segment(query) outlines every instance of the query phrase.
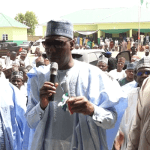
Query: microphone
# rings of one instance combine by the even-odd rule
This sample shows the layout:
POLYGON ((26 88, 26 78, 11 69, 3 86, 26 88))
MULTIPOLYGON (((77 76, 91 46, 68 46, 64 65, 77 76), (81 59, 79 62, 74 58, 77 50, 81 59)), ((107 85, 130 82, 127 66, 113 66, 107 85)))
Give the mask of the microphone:
MULTIPOLYGON (((54 83, 55 85, 55 82, 57 74, 58 68, 58 64, 55 62, 51 62, 50 73, 50 82, 54 83)), ((53 94, 47 99, 50 101, 54 101, 54 94, 53 94)))

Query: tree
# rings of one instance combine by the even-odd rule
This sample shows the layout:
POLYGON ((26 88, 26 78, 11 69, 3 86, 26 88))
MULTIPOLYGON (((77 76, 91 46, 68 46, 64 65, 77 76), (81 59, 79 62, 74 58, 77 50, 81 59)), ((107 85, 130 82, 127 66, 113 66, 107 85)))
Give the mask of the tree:
POLYGON ((18 13, 15 18, 15 20, 19 21, 20 23, 24 23, 25 19, 25 15, 21 13, 18 13))
POLYGON ((23 23, 27 26, 31 28, 27 29, 27 34, 30 35, 35 35, 35 28, 38 23, 37 17, 36 17, 35 13, 31 11, 27 11, 25 14, 25 15, 21 13, 17 14, 17 17, 16 15, 15 20, 19 21, 19 22, 23 23))

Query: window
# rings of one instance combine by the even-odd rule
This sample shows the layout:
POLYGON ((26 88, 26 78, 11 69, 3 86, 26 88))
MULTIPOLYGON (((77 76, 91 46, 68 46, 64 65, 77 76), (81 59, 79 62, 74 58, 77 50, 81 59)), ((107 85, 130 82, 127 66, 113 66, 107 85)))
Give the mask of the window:
POLYGON ((2 36, 2 40, 7 41, 8 39, 8 34, 3 34, 2 36))

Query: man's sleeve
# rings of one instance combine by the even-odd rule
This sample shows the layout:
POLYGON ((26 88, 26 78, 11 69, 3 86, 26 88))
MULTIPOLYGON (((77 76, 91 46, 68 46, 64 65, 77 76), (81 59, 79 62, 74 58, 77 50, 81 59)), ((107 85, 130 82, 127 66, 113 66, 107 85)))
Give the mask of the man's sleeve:
POLYGON ((138 112, 139 108, 139 100, 137 106, 136 111, 136 115, 134 119, 134 121, 129 133, 128 140, 127 150, 137 150, 138 148, 140 136, 140 124, 141 120, 140 120, 138 112))
POLYGON ((95 104, 94 107, 94 113, 92 117, 97 126, 99 126, 103 128, 104 129, 108 129, 113 128, 116 122, 117 118, 117 114, 115 108, 104 109, 104 108, 96 106, 95 104))
POLYGON ((33 101, 33 98, 30 96, 28 100, 27 111, 25 115, 25 116, 27 120, 28 125, 29 127, 35 129, 33 128, 37 128, 36 127, 40 121, 43 117, 44 113, 44 109, 43 111, 40 106, 40 102, 39 101, 36 105, 33 101))
MULTIPOLYGON (((100 73, 99 75, 92 71, 91 74, 89 87, 88 94, 89 97, 88 98, 90 101, 94 106, 94 113, 92 117, 97 126, 101 126, 102 128, 107 129, 113 128, 117 120, 118 115, 117 114, 118 108, 116 112, 116 106, 119 102, 123 96, 126 97, 121 90, 119 83, 115 80, 109 78, 104 72, 100 71, 100 73)), ((123 102, 125 101, 122 98, 123 102)), ((124 106, 126 109, 126 105, 124 106)), ((123 109, 122 111, 124 111, 124 107, 123 109)), ((96 71, 99 72, 99 70, 96 71)))
POLYGON ((43 118, 44 112, 41 108, 40 105, 40 100, 38 88, 38 80, 37 76, 33 76, 35 77, 30 78, 28 85, 30 85, 30 93, 28 99, 27 111, 25 115, 25 116, 27 120, 28 126, 31 128, 36 128, 36 127, 42 118, 43 118))

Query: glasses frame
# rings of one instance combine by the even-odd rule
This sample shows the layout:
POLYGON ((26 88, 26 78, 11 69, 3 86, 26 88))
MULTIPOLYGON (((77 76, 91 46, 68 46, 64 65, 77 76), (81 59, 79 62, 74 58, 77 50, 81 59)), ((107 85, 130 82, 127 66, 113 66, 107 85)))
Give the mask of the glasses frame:
POLYGON ((140 77, 141 76, 144 74, 146 75, 150 75, 150 70, 148 71, 141 72, 141 71, 136 73, 136 75, 140 77), (138 73, 143 73, 140 75, 138 75, 138 73), (145 73, 148 72, 148 74, 145 73))
MULTIPOLYGON (((66 41, 61 41, 63 44, 61 46, 59 45, 60 46, 52 44, 51 46, 46 47, 45 44, 47 42, 43 41, 42 44, 46 51, 47 48, 49 50, 51 47, 52 46, 57 49, 65 48, 64 47, 66 42, 71 41, 73 40, 71 39, 70 39, 66 41)), ((59 41, 60 40, 53 40, 55 41, 59 41)), ((49 43, 48 41, 47 43, 49 43)))

